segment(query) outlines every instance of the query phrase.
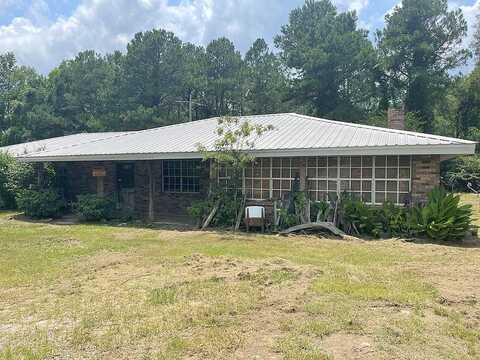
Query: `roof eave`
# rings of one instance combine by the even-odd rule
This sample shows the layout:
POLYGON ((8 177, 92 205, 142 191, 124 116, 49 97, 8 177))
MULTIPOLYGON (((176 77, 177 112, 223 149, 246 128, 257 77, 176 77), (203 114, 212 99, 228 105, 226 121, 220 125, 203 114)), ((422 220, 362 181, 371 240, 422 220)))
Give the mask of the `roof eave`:
MULTIPOLYGON (((251 151, 255 156, 262 157, 286 157, 309 156, 335 156, 362 155, 366 156, 375 155, 471 155, 475 153, 475 143, 463 143, 459 144, 417 145, 389 146, 359 147, 321 148, 295 149, 283 149, 257 150, 251 151)), ((34 155, 17 157, 18 160, 24 162, 63 162, 86 161, 123 161, 146 160, 177 159, 187 159, 200 158, 203 156, 198 152, 179 152, 177 153, 150 153, 128 154, 113 154, 79 155, 45 156, 34 155)))

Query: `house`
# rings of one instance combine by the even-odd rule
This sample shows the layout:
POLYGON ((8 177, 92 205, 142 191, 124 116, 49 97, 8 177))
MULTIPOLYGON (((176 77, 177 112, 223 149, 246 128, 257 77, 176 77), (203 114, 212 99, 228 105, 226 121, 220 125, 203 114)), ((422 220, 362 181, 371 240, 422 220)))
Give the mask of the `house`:
MULTIPOLYGON (((295 178, 299 179, 301 190, 305 190, 312 200, 333 199, 342 192, 348 192, 368 203, 379 204, 388 201, 399 204, 424 200, 428 192, 440 183, 440 162, 457 155, 474 154, 476 144, 471 141, 401 130, 404 124, 403 111, 391 110, 389 114, 389 129, 328 120, 291 113, 240 117, 241 121, 274 126, 273 130, 257 140, 253 152, 257 161, 244 170, 243 187, 249 202, 270 205, 290 191, 295 178)), ((82 134, 72 135, 0 148, 22 161, 37 163, 51 162, 56 164, 65 178, 65 196, 71 200, 81 193, 116 194, 122 207, 133 212, 140 218, 154 220, 175 215, 184 216, 192 202, 206 197, 210 182, 223 182, 228 180, 228 170, 212 171, 209 163, 203 161, 197 147, 199 143, 211 149, 216 139, 217 118, 202 120, 140 131, 82 134)))

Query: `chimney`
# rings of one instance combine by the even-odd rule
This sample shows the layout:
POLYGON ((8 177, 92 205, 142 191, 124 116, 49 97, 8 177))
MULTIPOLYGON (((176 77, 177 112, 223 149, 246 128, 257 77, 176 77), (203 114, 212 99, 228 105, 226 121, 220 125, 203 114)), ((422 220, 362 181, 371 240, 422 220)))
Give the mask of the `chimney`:
POLYGON ((400 130, 405 130, 405 112, 403 108, 404 107, 400 108, 389 108, 388 111, 388 128, 400 130))

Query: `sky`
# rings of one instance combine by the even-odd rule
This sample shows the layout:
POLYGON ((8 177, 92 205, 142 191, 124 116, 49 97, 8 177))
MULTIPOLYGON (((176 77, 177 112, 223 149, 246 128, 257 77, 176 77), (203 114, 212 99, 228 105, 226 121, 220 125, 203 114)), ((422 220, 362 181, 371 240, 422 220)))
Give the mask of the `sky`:
MULTIPOLYGON (((126 45, 136 32, 158 28, 162 28, 175 32, 182 40, 204 45, 213 39, 224 36, 232 40, 241 52, 245 52, 256 38, 262 37, 273 46, 273 37, 279 33, 281 26, 288 22, 288 14, 294 8, 303 4, 304 0, 69 0, 0 0, 0 53, 8 51, 14 52, 20 64, 31 66, 45 74, 49 72, 63 60, 74 57, 79 51, 93 49, 103 54, 117 50, 125 51, 126 45)), ((400 0, 332 0, 340 10, 356 10, 359 17, 359 25, 372 33, 383 26, 385 14, 392 10, 400 0)), ((480 13, 480 0, 449 0, 449 7, 462 9, 469 25, 469 36, 465 43, 465 47, 470 43, 475 16, 480 13)))

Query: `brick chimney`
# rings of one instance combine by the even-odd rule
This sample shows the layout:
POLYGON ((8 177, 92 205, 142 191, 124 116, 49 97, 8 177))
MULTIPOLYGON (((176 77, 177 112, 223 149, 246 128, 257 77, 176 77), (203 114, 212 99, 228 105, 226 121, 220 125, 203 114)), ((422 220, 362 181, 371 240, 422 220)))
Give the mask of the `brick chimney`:
POLYGON ((389 108, 388 111, 388 128, 400 130, 405 130, 405 112, 403 108, 389 108))

